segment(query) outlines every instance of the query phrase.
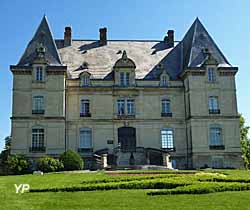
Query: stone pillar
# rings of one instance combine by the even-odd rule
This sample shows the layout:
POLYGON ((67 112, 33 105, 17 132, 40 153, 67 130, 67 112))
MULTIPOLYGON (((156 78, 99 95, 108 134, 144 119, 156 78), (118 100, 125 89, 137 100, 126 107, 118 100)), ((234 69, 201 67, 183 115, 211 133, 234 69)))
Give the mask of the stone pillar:
POLYGON ((107 154, 102 154, 101 158, 102 168, 107 168, 108 167, 107 154))
POLYGON ((165 153, 161 154, 163 155, 163 165, 167 167, 168 169, 172 169, 172 163, 170 159, 170 155, 167 153, 165 153))

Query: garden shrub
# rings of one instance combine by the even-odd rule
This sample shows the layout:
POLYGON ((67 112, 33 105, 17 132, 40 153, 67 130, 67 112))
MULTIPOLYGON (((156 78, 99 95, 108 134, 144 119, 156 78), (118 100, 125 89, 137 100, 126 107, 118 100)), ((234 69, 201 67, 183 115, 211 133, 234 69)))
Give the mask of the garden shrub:
POLYGON ((37 161, 37 165, 38 169, 44 172, 52 172, 59 171, 63 169, 63 164, 60 160, 52 158, 53 157, 46 156, 41 158, 37 161))
POLYGON ((83 169, 83 161, 79 154, 71 150, 67 150, 69 151, 66 151, 61 155, 60 160, 63 164, 64 166, 64 170, 68 171, 73 170, 79 170, 83 169))
POLYGON ((25 174, 31 171, 29 169, 29 164, 28 160, 26 156, 22 154, 18 154, 16 155, 12 155, 8 157, 7 164, 8 167, 12 173, 20 175, 23 174, 25 174))

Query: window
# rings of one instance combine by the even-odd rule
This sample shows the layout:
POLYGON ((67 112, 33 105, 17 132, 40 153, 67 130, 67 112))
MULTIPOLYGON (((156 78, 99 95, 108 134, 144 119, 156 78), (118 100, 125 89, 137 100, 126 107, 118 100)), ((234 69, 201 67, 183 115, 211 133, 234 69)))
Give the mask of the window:
POLYGON ((218 97, 216 96, 210 96, 209 99, 209 105, 208 103, 209 107, 209 113, 212 114, 219 114, 220 112, 218 104, 218 97))
POLYGON ((33 128, 32 131, 32 146, 30 150, 33 151, 45 151, 44 142, 44 129, 42 128, 33 128))
POLYGON ((166 87, 167 85, 167 75, 162 75, 161 80, 161 86, 162 86, 166 87))
POLYGON ((130 98, 128 99, 118 99, 117 102, 117 111, 118 115, 129 115, 134 116, 135 114, 135 106, 134 99, 130 99, 130 98))
POLYGON ((32 114, 44 114, 44 96, 39 95, 37 96, 33 96, 32 101, 33 105, 32 103, 32 114))
POLYGON ((92 148, 92 134, 91 129, 87 128, 83 128, 85 129, 80 129, 80 135, 79 148, 86 148, 84 149, 92 148))
POLYGON ((124 115, 125 113, 125 100, 123 99, 118 99, 117 102, 117 106, 118 114, 120 115, 124 115))
POLYGON ((163 99, 162 102, 162 112, 163 114, 167 114, 171 113, 170 104, 170 100, 168 99, 163 99))
POLYGON ((129 86, 129 80, 130 82, 129 76, 130 78, 130 73, 128 72, 120 72, 120 85, 123 86, 129 86))
POLYGON ((134 99, 127 99, 127 114, 130 115, 134 115, 134 99))
POLYGON ((80 117, 89 117, 91 116, 90 111, 89 107, 90 109, 89 100, 87 99, 82 99, 81 102, 80 113, 80 117))
POLYGON ((89 86, 90 84, 90 80, 89 75, 83 75, 81 78, 81 86, 89 86))
POLYGON ((169 149, 173 150, 174 148, 174 140, 173 129, 167 128, 168 129, 163 129, 161 130, 161 134, 162 148, 165 149, 169 149))
POLYGON ((215 73, 215 69, 211 67, 209 68, 208 69, 208 81, 210 82, 214 82, 216 80, 215 73))
POLYGON ((211 127, 210 130, 210 145, 213 146, 217 146, 222 145, 222 130, 221 128, 217 126, 218 127, 211 127))
POLYGON ((36 81, 43 81, 43 67, 41 66, 37 66, 36 69, 35 75, 36 81))

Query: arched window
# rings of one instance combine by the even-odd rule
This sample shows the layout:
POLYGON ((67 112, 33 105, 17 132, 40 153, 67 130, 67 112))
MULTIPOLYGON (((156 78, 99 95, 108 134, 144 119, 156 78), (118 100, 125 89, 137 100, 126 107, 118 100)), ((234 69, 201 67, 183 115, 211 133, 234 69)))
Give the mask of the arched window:
POLYGON ((33 127, 32 130, 32 144, 30 150, 30 151, 35 152, 44 152, 45 150, 45 129, 43 127, 39 126, 37 127, 33 127))

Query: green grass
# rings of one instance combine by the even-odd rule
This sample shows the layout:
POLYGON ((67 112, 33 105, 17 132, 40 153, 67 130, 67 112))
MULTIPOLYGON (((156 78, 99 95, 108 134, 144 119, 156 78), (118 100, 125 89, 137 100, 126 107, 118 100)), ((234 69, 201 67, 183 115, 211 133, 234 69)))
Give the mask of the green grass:
MULTIPOLYGON (((165 209, 198 210, 210 209, 217 210, 227 209, 232 210, 250 210, 249 199, 250 195, 250 191, 230 192, 232 191, 197 195, 184 194, 182 195, 170 195, 150 196, 146 193, 153 191, 150 189, 137 189, 125 190, 121 189, 117 190, 101 191, 71 192, 37 192, 20 194, 16 194, 14 184, 29 183, 32 189, 61 188, 83 186, 87 184, 92 185, 98 184, 101 180, 105 180, 104 184, 117 183, 125 181, 133 182, 131 176, 132 171, 130 171, 128 180, 124 177, 128 174, 124 173, 121 177, 111 177, 104 173, 70 174, 46 174, 43 176, 35 175, 13 176, 6 176, 0 177, 0 210, 17 210, 21 209, 26 210, 45 210, 43 209, 60 210, 66 209, 75 210, 121 210, 125 209, 132 210, 161 210, 165 209), (109 178, 112 181, 108 182, 109 178)), ((250 180, 250 171, 238 170, 223 170, 218 172, 222 174, 226 174, 226 179, 241 179, 250 180)), ((196 183, 199 176, 190 175, 190 172, 184 170, 183 174, 179 172, 173 176, 167 176, 168 172, 163 172, 162 179, 186 180, 196 183)), ((136 177, 137 181, 144 180, 134 174, 132 177, 136 177)), ((147 181, 152 181, 158 178, 147 178, 147 181)), ((145 173, 147 177, 150 177, 152 173, 140 172, 145 173)))

